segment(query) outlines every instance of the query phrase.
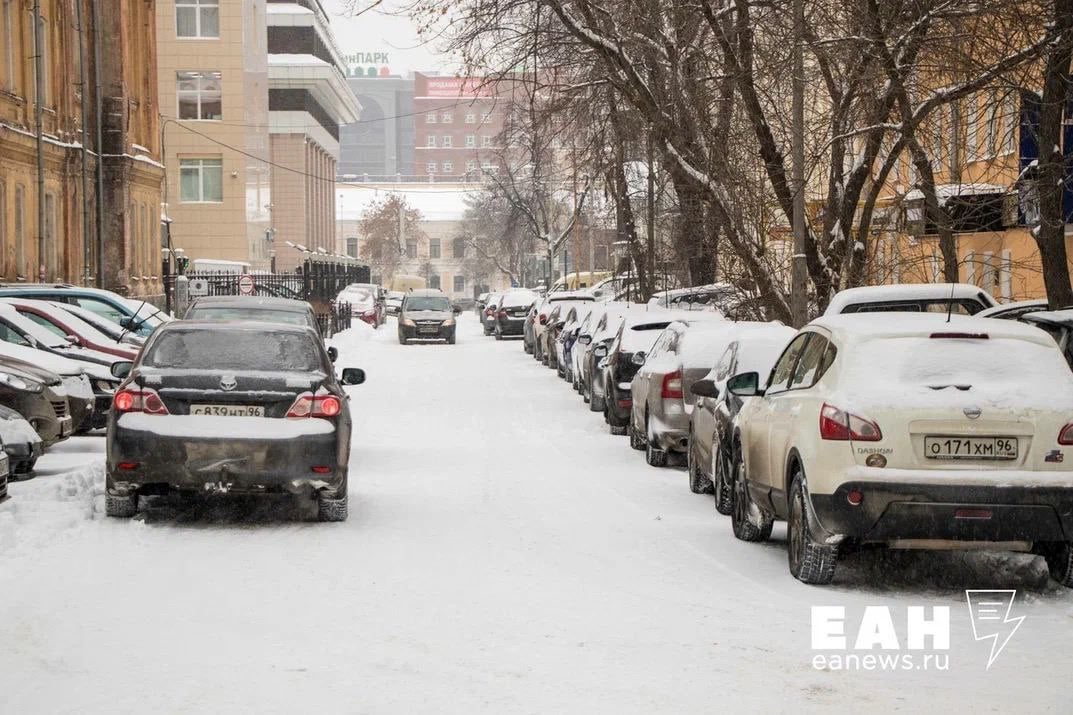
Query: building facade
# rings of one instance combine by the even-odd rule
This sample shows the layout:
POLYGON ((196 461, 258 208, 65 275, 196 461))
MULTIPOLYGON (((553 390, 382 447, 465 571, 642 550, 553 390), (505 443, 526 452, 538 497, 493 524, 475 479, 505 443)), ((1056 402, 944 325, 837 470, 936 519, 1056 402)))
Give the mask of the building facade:
POLYGON ((0 275, 6 281, 63 281, 102 287, 125 294, 154 298, 162 294, 160 275, 160 224, 163 173, 159 137, 154 0, 42 0, 36 5, 28 0, 0 0, 0 275), (38 68, 41 88, 41 141, 37 142, 38 68), (37 172, 39 157, 45 171, 37 172))
POLYGON ((485 82, 482 78, 427 75, 415 72, 414 102, 415 126, 415 175, 429 179, 461 177, 475 178, 483 172, 496 170, 501 162, 496 148, 510 109, 510 82, 485 82))
POLYGON ((359 122, 345 125, 341 128, 338 172, 341 180, 374 181, 386 181, 414 175, 415 133, 414 100, 414 79, 389 74, 385 67, 382 74, 373 67, 375 74, 369 75, 360 67, 352 65, 347 67, 348 75, 347 81, 362 107, 362 116, 359 122))
POLYGON ((272 185, 272 239, 275 268, 288 271, 301 264, 303 254, 300 248, 332 252, 335 244, 335 182, 340 151, 340 126, 358 121, 362 110, 344 75, 345 68, 329 26, 328 18, 318 0, 270 0, 268 4, 268 86, 271 160, 273 164, 272 185))
POLYGON ((166 211, 172 248, 183 249, 188 257, 245 261, 260 269, 270 266, 272 243, 272 168, 266 160, 270 156, 268 103, 267 0, 232 2, 225 0, 157 0, 156 27, 158 49, 158 78, 166 175, 166 211))

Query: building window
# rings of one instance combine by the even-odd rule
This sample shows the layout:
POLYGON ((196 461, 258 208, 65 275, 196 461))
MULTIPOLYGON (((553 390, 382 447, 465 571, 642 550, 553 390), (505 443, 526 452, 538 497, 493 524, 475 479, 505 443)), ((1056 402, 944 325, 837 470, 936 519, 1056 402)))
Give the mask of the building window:
POLYGON ((437 289, 437 290, 441 288, 441 283, 440 276, 435 274, 431 274, 428 279, 428 284, 430 289, 437 289))
POLYGON ((346 247, 346 253, 348 257, 358 258, 358 241, 357 237, 348 237, 345 239, 346 247))
POLYGON ((496 173, 497 169, 496 165, 490 162, 483 162, 481 166, 482 171, 492 174, 496 173))
POLYGON ((455 275, 453 279, 453 293, 463 293, 465 290, 465 277, 461 275, 455 275))
POLYGON ((439 239, 430 239, 429 244, 429 255, 430 259, 437 259, 441 258, 441 243, 439 239))
POLYGON ((176 0, 176 33, 179 38, 219 38, 219 0, 176 0))
POLYGON ((417 256, 417 244, 416 240, 407 240, 406 245, 406 255, 408 259, 415 259, 417 256))
POLYGON ((25 253, 25 188, 18 184, 15 189, 14 219, 15 249, 16 272, 18 276, 25 277, 26 258, 25 253))
POLYGON ((466 162, 466 172, 469 173, 475 172, 478 168, 478 162, 474 160, 471 160, 466 162))
POLYGON ((476 146, 476 137, 473 135, 466 135, 465 140, 465 146, 468 148, 472 148, 476 146))
POLYGON ((453 240, 453 258, 460 259, 465 257, 465 240, 462 238, 457 238, 453 240))
POLYGON ((488 148, 492 146, 493 137, 485 135, 487 136, 482 136, 482 147, 488 148))
POLYGON ((213 159, 180 159, 180 184, 181 188, 180 201, 185 202, 208 202, 217 203, 222 202, 222 158, 213 159))
POLYGON ((453 137, 448 135, 442 136, 442 146, 445 148, 452 148, 453 144, 453 137))
POLYGON ((444 174, 450 175, 453 171, 453 162, 449 161, 445 161, 442 165, 442 170, 444 174))
POLYGON ((433 135, 429 135, 427 138, 427 146, 433 149, 437 145, 436 141, 436 137, 433 135))
POLYGON ((476 123, 476 114, 472 113, 467 113, 465 116, 465 123, 472 124, 476 123))
POLYGON ((179 119, 200 120, 222 120, 221 72, 179 71, 177 74, 179 119))
POLYGON ((3 73, 0 77, 5 89, 14 92, 16 75, 15 68, 15 57, 14 18, 18 15, 13 8, 14 0, 0 0, 1 4, 0 9, 0 31, 2 31, 3 45, 3 73))
POLYGON ((427 124, 433 124, 437 123, 437 116, 436 112, 428 112, 425 116, 425 120, 427 124))
POLYGON ((436 173, 437 169, 437 164, 434 162, 428 162, 426 165, 426 172, 431 175, 436 173))
POLYGON ((441 122, 446 124, 453 123, 453 114, 449 112, 443 112, 441 116, 441 122))

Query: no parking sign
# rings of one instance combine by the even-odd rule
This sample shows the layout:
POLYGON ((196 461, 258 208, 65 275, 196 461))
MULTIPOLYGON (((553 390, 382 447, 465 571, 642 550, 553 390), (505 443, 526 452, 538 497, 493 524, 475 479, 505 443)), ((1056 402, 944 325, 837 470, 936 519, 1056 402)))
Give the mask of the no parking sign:
POLYGON ((240 276, 238 285, 240 295, 253 295, 255 287, 253 276, 246 274, 240 276))

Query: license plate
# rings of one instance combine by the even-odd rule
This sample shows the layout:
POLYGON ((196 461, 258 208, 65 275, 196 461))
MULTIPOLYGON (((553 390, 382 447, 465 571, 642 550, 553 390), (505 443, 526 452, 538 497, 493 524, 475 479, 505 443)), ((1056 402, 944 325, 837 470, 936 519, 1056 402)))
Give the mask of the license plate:
POLYGON ((439 327, 437 326, 425 327, 423 326, 418 328, 419 333, 431 334, 435 334, 439 332, 439 327))
POLYGON ((264 406, 232 405, 192 405, 190 415, 196 415, 258 417, 264 417, 264 406))
POLYGON ((73 433, 73 420, 69 415, 60 419, 60 434, 62 438, 70 435, 73 433))
POLYGON ((967 437, 925 436, 925 457, 931 459, 958 460, 1015 460, 1018 456, 1018 440, 1014 437, 967 437))

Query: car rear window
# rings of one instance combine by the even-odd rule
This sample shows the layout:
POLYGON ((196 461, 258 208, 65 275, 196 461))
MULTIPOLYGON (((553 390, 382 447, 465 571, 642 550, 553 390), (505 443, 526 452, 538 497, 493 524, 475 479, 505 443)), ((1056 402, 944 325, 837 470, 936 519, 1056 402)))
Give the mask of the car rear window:
POLYGON ((166 332, 153 341, 143 357, 142 364, 149 367, 166 368, 250 371, 290 371, 308 372, 324 370, 319 352, 312 336, 306 334, 265 330, 223 330, 203 329, 166 332))
POLYGON ((263 310, 243 308, 206 306, 204 307, 194 306, 186 315, 186 320, 241 321, 269 322, 296 325, 309 325, 309 317, 305 314, 293 311, 263 310))
POLYGON ((446 297, 426 296, 407 297, 403 305, 404 311, 451 311, 451 306, 450 302, 446 297))
POLYGON ((669 325, 671 321, 636 325, 628 327, 623 331, 620 349, 624 352, 649 351, 664 329, 669 325))

